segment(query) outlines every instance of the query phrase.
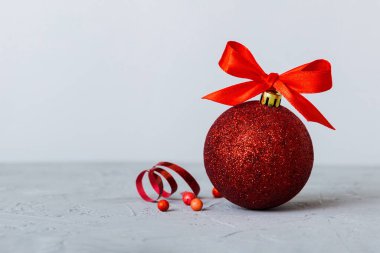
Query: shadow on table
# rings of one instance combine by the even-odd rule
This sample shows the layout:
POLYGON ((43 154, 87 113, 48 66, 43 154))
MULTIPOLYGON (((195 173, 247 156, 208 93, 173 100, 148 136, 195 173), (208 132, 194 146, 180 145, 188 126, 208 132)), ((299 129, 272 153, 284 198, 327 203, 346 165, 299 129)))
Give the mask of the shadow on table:
POLYGON ((294 199, 278 207, 271 209, 265 210, 272 212, 283 212, 305 210, 328 209, 355 205, 359 202, 364 202, 370 198, 360 197, 356 195, 353 195, 345 193, 333 193, 335 194, 323 195, 311 195, 313 194, 303 196, 298 199, 294 199))

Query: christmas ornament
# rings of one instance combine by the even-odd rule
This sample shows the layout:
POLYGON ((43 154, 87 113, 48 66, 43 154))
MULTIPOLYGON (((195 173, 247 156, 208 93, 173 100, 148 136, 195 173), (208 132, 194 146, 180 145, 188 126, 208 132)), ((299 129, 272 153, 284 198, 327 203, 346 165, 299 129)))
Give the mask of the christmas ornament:
POLYGON ((203 204, 203 203, 199 198, 195 198, 191 201, 190 205, 192 209, 192 210, 197 211, 198 211, 202 210, 203 204))
POLYGON ((250 79, 249 81, 234 85, 212 93, 203 98, 234 106, 226 111, 214 122, 207 135, 204 148, 204 164, 208 175, 212 183, 226 199, 242 207, 253 209, 265 209, 278 206, 292 199, 305 185, 310 175, 313 164, 313 148, 309 133, 304 125, 291 111, 280 105, 282 95, 309 121, 313 121, 334 129, 324 116, 306 99, 299 93, 314 93, 326 91, 331 88, 332 84, 330 63, 325 60, 318 60, 302 65, 280 75, 276 73, 266 74, 257 63, 254 57, 246 47, 236 42, 228 42, 219 64, 224 71, 233 76, 250 79), (260 101, 244 102, 262 92, 260 101))
POLYGON ((182 194, 182 198, 183 202, 187 205, 190 205, 191 201, 195 198, 196 198, 195 194, 190 192, 185 192, 182 194))
POLYGON ((160 211, 165 212, 169 209, 169 202, 166 200, 160 200, 159 202, 158 200, 157 206, 160 211))
POLYGON ((220 192, 214 187, 212 190, 212 193, 215 198, 221 198, 222 196, 220 192))

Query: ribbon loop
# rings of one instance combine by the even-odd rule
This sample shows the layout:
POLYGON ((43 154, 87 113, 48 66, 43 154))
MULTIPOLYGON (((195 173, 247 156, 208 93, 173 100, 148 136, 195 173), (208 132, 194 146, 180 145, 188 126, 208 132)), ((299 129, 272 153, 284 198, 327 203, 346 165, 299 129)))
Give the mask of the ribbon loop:
POLYGON ((237 42, 229 41, 219 62, 220 67, 227 73, 237 77, 251 79, 250 81, 234 85, 214 92, 203 97, 204 98, 220 103, 233 106, 241 103, 271 88, 275 89, 279 92, 304 116, 306 120, 318 123, 335 130, 335 129, 313 104, 303 97, 300 93, 317 93, 327 91, 332 87, 331 66, 327 60, 321 59, 296 67, 280 75, 275 73, 266 74, 256 61, 248 48, 237 42))
POLYGON ((197 196, 200 191, 200 187, 195 179, 188 171, 181 167, 173 163, 167 162, 159 162, 150 169, 142 171, 136 178, 136 187, 137 191, 143 200, 150 202, 155 202, 161 197, 168 198, 176 192, 178 186, 173 176, 168 172, 164 169, 169 169, 177 173, 189 186, 193 192, 197 196), (153 189, 157 194, 157 198, 155 199, 149 197, 145 190, 143 186, 143 179, 146 172, 148 175, 149 181, 153 189), (163 183, 161 176, 165 179, 171 188, 170 192, 165 191, 163 183))

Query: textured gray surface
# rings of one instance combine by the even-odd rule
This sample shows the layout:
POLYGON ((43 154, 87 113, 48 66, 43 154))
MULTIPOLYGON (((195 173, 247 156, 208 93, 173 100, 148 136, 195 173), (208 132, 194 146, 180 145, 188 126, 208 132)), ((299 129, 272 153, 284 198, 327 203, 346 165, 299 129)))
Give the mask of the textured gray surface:
POLYGON ((171 211, 164 213, 158 212, 155 205, 140 200, 135 190, 134 180, 136 173, 148 164, 111 164, 36 164, 0 165, 0 252, 103 252, 285 252, 380 252, 380 180, 379 167, 315 167, 307 185, 301 193, 290 202, 278 208, 267 211, 251 211, 242 209, 222 199, 212 199, 210 192, 210 184, 201 165, 184 165, 199 180, 206 209, 201 212, 193 212, 181 202, 179 193, 171 201, 171 211))

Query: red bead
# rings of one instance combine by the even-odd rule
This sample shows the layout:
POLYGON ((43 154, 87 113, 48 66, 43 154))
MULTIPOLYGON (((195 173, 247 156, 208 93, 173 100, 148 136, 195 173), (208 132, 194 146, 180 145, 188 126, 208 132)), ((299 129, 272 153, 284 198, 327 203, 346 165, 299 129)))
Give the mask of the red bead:
POLYGON ((202 210, 203 204, 203 202, 198 198, 194 198, 191 202, 190 207, 191 205, 191 207, 194 211, 198 211, 202 210))
POLYGON ((158 200, 157 206, 160 211, 165 212, 169 209, 169 202, 166 200, 160 200, 159 202, 158 200))
POLYGON ((313 148, 310 136, 302 121, 293 113, 282 105, 277 108, 262 105, 257 101, 250 101, 232 107, 223 113, 214 123, 211 127, 206 138, 204 149, 204 162, 207 174, 215 187, 222 193, 224 198, 242 207, 253 209, 265 209, 278 206, 292 199, 305 185, 310 175, 313 164, 313 148))
POLYGON ((190 205, 191 201, 195 198, 196 198, 195 194, 191 192, 184 192, 182 196, 182 197, 183 202, 187 205, 190 205))
POLYGON ((221 198, 222 196, 222 195, 215 187, 212 189, 212 193, 215 198, 221 198))

